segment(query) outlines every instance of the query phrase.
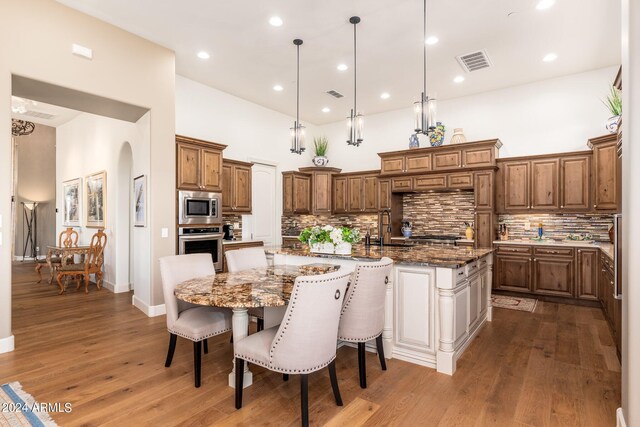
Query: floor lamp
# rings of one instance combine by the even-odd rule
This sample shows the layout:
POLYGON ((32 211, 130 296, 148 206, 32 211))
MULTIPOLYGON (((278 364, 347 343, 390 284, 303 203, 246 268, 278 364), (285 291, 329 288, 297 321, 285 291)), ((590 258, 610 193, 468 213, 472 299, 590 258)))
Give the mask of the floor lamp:
POLYGON ((26 233, 23 250, 23 262, 27 251, 27 246, 30 246, 31 252, 31 256, 35 261, 37 258, 37 253, 36 249, 37 241, 37 210, 38 202, 21 202, 23 206, 24 217, 23 230, 23 236, 25 233, 25 226, 26 228, 26 233))

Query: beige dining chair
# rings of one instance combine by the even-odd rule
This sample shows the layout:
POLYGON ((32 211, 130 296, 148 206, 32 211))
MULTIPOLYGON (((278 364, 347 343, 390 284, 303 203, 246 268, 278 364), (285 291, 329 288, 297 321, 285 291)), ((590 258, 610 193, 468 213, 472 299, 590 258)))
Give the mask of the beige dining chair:
POLYGON ((208 353, 207 338, 219 335, 231 330, 231 310, 223 308, 197 305, 178 300, 174 294, 175 287, 182 282, 195 278, 209 276, 215 276, 215 268, 210 254, 190 254, 163 257, 159 259, 162 284, 165 303, 167 328, 170 335, 169 345, 165 367, 170 367, 174 354, 178 335, 193 342, 195 387, 201 387, 201 361, 202 345, 204 341, 204 353, 208 353))
MULTIPOLYGON (((72 228, 68 227, 58 235, 58 247, 70 248, 71 247, 77 247, 78 245, 79 233, 72 228)), ((50 283, 52 283, 56 273, 62 264, 63 258, 62 256, 51 256, 50 261, 52 269, 50 283)), ((38 283, 40 283, 42 279, 41 270, 43 266, 48 263, 45 261, 38 261, 35 270, 38 274, 39 278, 38 283)), ((65 264, 73 263, 73 255, 64 257, 65 264)))
POLYGON ((384 257, 378 262, 366 262, 357 264, 343 304, 338 332, 338 339, 347 342, 357 343, 360 387, 366 389, 366 352, 365 345, 367 341, 375 339, 378 354, 382 370, 386 370, 386 365, 382 340, 382 335, 384 324, 384 315, 386 288, 392 271, 393 262, 390 258, 384 257))
POLYGON ((296 278, 283 322, 279 325, 251 335, 235 343, 234 348, 236 380, 235 393, 236 391, 235 405, 238 410, 242 407, 244 368, 245 361, 285 375, 294 374, 300 375, 301 399, 301 417, 303 426, 308 425, 308 375, 328 366, 335 401, 338 406, 343 406, 338 386, 335 366, 337 333, 341 307, 345 292, 351 273, 340 271, 330 274, 311 276, 301 276, 296 278))
POLYGON ((76 277, 77 281, 77 289, 81 286, 80 278, 84 279, 85 293, 88 293, 88 287, 91 273, 94 275, 97 289, 101 289, 103 278, 102 268, 104 259, 104 251, 107 241, 107 236, 101 228, 92 237, 88 252, 85 256, 84 263, 72 264, 63 263, 59 268, 57 275, 57 282, 60 288, 60 295, 65 291, 62 281, 65 276, 69 276, 76 277))
MULTIPOLYGON (((225 251, 225 259, 228 271, 232 273, 248 269, 266 267, 268 266, 268 264, 264 248, 256 247, 252 248, 240 249, 229 251, 225 251)), ((259 307, 257 308, 249 308, 247 313, 251 316, 256 317, 257 321, 257 331, 260 331, 264 329, 264 308, 259 307)))

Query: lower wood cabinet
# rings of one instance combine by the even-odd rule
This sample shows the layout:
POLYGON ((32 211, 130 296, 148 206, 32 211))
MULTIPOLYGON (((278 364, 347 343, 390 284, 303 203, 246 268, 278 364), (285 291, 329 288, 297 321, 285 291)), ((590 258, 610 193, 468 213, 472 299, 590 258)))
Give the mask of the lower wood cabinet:
POLYGON ((535 257, 533 260, 533 282, 532 291, 536 294, 569 297, 573 297, 574 293, 574 274, 575 264, 573 256, 569 257, 535 257))
POLYGON ((495 260, 495 272, 493 289, 531 293, 531 272, 532 260, 530 256, 514 255, 503 255, 497 254, 495 260))
POLYGON ((576 280, 577 288, 577 292, 576 296, 581 299, 594 300, 598 300, 599 296, 598 287, 599 264, 598 260, 599 250, 595 249, 584 249, 582 248, 577 250, 577 270, 576 280))

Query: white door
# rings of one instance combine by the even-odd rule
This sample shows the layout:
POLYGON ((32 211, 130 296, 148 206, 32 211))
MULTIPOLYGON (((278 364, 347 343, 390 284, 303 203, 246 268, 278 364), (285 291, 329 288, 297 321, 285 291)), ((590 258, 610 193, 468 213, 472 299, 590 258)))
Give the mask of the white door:
POLYGON ((280 223, 276 210, 276 167, 271 165, 255 163, 252 169, 252 199, 253 239, 263 241, 265 245, 272 245, 277 243, 276 240, 277 235, 276 228, 280 223))

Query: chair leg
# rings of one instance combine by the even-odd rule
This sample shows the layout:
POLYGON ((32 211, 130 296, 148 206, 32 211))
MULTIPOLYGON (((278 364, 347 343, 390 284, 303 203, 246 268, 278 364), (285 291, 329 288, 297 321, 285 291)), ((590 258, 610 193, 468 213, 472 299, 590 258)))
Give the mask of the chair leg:
POLYGON ((366 370, 365 347, 365 343, 358 343, 358 359, 359 369, 360 387, 364 389, 368 388, 367 387, 366 380, 366 370))
POLYGON ((202 342, 200 341, 198 342, 194 342, 194 360, 195 382, 195 387, 199 389, 201 382, 201 364, 202 342))
POLYGON ((343 404, 340 393, 337 379, 335 363, 335 358, 328 366, 330 377, 332 387, 337 407, 338 406, 343 406, 343 404))
POLYGON ((301 396, 301 423, 303 427, 307 427, 309 425, 308 404, 308 374, 300 374, 301 396))
POLYGON ((60 293, 61 295, 64 291, 65 290, 62 282, 62 276, 63 275, 59 274, 57 276, 57 282, 60 289, 59 295, 60 293))
POLYGON ((42 264, 37 264, 35 268, 35 270, 37 273, 39 277, 39 280, 36 282, 39 283, 42 281, 42 276, 41 272, 42 264))
POLYGON ((87 274, 85 275, 84 275, 85 293, 86 294, 88 294, 88 288, 90 277, 90 276, 91 275, 87 274))
POLYGON ((289 380, 289 374, 283 374, 283 381, 285 381, 285 382, 289 380))
POLYGON ((376 338, 376 343, 377 351, 381 366, 382 370, 385 371, 387 370, 385 358, 382 338, 382 334, 376 338))
POLYGON ((177 335, 175 334, 170 334, 170 338, 168 351, 166 361, 165 363, 165 367, 170 367, 174 355, 176 344, 177 339, 177 335))
POLYGON ((244 372, 244 360, 240 358, 236 358, 235 361, 235 405, 236 409, 241 409, 242 405, 243 386, 244 372))
POLYGON ((257 319, 257 331, 261 331, 264 330, 264 319, 258 318, 257 319))
POLYGON ((203 344, 204 354, 208 354, 209 349, 208 348, 208 340, 206 339, 204 339, 203 344))

